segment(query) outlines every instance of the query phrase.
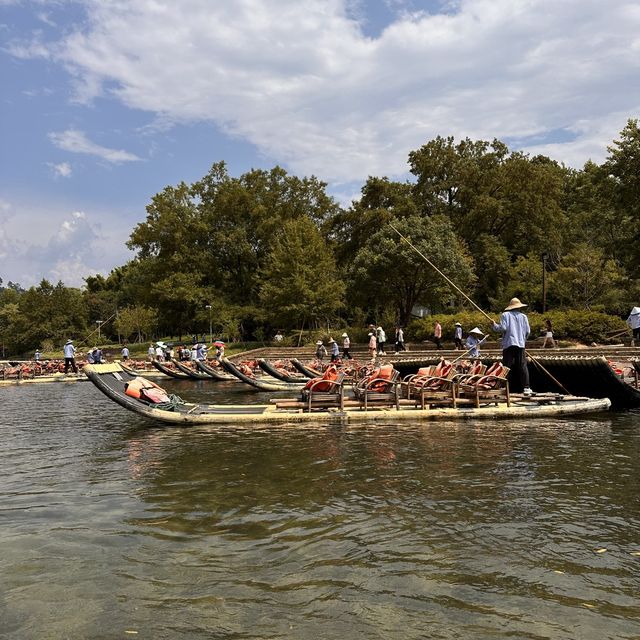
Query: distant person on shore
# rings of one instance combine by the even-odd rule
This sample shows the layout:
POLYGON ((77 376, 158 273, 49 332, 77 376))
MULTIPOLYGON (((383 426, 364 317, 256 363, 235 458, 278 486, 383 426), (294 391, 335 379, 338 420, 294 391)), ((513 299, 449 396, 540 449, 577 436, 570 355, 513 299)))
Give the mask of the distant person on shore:
POLYGON ((39 363, 41 359, 41 351, 38 349, 37 348, 34 354, 34 361, 37 363, 39 363))
POLYGON ((343 333, 341 337, 343 338, 343 359, 352 359, 352 357, 350 353, 350 339, 347 333, 343 333))
POLYGON ((213 343, 216 348, 214 359, 219 362, 224 358, 225 352, 225 344, 223 341, 219 340, 213 343))
POLYGON ((122 347, 121 354, 122 360, 127 361, 129 358, 129 350, 126 344, 122 347))
POLYGON ((153 361, 155 357, 155 348, 152 342, 150 345, 147 352, 148 354, 148 359, 149 361, 153 361))
POLYGON ((550 342, 551 348, 556 348, 556 344, 553 335, 552 325, 551 321, 548 317, 545 321, 545 336, 543 341, 542 348, 546 348, 548 342, 550 342))
POLYGON ((465 345, 469 352, 470 357, 480 357, 480 345, 484 339, 484 335, 481 329, 475 326, 469 333, 466 340, 465 345))
POLYGON ((331 356, 330 361, 333 362, 339 360, 339 347, 336 341, 332 338, 330 338, 329 341, 329 346, 331 350, 331 356))
POLYGON ((530 333, 530 327, 527 315, 521 311, 528 306, 516 298, 512 298, 509 304, 501 315, 499 323, 493 323, 493 330, 502 334, 503 364, 517 375, 523 388, 524 395, 532 395, 529 383, 529 374, 526 360, 525 347, 526 341, 530 333))
POLYGON ((323 340, 318 340, 316 343, 316 349, 315 354, 316 358, 322 362, 323 360, 328 354, 327 350, 322 341, 323 340))
POLYGON ((279 331, 275 334, 274 339, 274 340, 276 343, 280 343, 282 342, 284 337, 280 331, 279 331))
POLYGON ((68 339, 64 346, 63 350, 64 356, 64 373, 67 374, 70 367, 74 373, 78 373, 78 371, 75 360, 76 349, 73 344, 73 340, 68 339))
POLYGON ((369 356, 371 360, 375 360, 376 353, 377 349, 377 344, 376 335, 371 331, 368 335, 369 339, 368 346, 369 356))
POLYGON ((395 331, 395 352, 396 354, 402 351, 407 351, 404 343, 404 334, 403 330, 401 326, 396 326, 395 331))
POLYGON ((382 355, 386 355, 385 351, 386 339, 386 333, 381 325, 376 328, 376 332, 377 350, 378 354, 382 355))
POLYGON ((460 322, 456 322, 454 332, 454 342, 456 350, 461 350, 463 347, 463 340, 462 342, 463 335, 463 331, 462 326, 460 322))
POLYGON ((626 322, 628 326, 632 329, 632 335, 631 346, 635 346, 636 340, 640 340, 640 307, 633 307, 629 316, 626 322))
POLYGON ((434 339, 438 350, 442 350, 442 327, 440 323, 436 320, 434 327, 434 339))

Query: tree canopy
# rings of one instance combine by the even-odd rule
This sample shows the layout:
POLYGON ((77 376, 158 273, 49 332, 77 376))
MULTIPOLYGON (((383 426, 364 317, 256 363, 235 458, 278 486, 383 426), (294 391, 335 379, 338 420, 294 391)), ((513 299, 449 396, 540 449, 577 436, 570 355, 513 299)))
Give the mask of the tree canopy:
POLYGON ((466 301, 393 231, 392 224, 461 289, 487 310, 500 308, 514 294, 526 299, 531 309, 597 309, 621 315, 639 302, 640 232, 640 125, 632 118, 609 147, 604 163, 587 162, 582 169, 570 169, 546 157, 509 150, 505 142, 437 137, 408 154, 409 179, 397 182, 385 176, 370 176, 362 186, 360 197, 343 207, 328 193, 326 184, 314 176, 297 177, 277 166, 231 176, 224 162, 215 163, 204 177, 190 184, 169 185, 150 198, 145 217, 132 230, 128 244, 137 257, 106 275, 88 276, 81 290, 45 281, 26 290, 17 283, 0 281, 0 334, 5 350, 15 353, 36 349, 45 340, 60 344, 71 335, 93 335, 97 322, 117 317, 117 322, 103 327, 110 339, 144 340, 157 335, 184 335, 207 332, 210 320, 218 335, 244 339, 264 335, 275 327, 283 329, 357 323, 384 317, 407 324, 416 305, 438 312, 457 311, 466 301))

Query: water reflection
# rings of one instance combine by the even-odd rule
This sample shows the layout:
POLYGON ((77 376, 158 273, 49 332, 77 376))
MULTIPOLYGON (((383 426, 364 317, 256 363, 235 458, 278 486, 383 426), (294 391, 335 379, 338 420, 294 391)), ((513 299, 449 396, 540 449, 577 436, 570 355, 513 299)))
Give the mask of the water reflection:
MULTIPOLYGON (((89 385, 56 389, 18 389, 2 396, 6 419, 0 430, 5 446, 0 452, 3 487, 0 569, 5 577, 0 612, 8 637, 116 637, 135 630, 140 637, 202 638, 219 637, 267 638, 422 637, 615 638, 640 636, 638 563, 640 559, 638 484, 639 415, 633 412, 577 421, 406 425, 383 424, 355 427, 298 425, 258 428, 158 428, 110 403, 89 385)), ((178 393, 193 400, 213 399, 207 383, 188 383, 178 393)), ((231 392, 219 388, 217 401, 238 402, 244 398, 237 384, 231 392)), ((244 392, 250 402, 262 394, 244 392)))

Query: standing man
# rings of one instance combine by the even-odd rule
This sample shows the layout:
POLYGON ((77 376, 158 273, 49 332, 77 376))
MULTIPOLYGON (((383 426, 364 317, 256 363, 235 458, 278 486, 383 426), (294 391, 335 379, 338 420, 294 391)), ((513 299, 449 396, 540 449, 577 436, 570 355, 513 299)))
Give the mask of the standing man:
POLYGON ((434 337, 437 349, 440 350, 442 349, 442 329, 441 324, 437 321, 435 322, 434 331, 434 337))
POLYGON ((343 333, 341 337, 343 338, 343 359, 352 359, 352 357, 350 353, 350 339, 347 333, 343 333))
POLYGON ((454 336, 455 350, 459 350, 463 348, 462 338, 463 336, 463 331, 461 323, 457 322, 455 324, 454 336))
POLYGON ((75 356, 76 350, 71 339, 68 339, 64 346, 63 350, 64 354, 64 373, 67 374, 70 366, 74 373, 79 373, 75 361, 75 356))
POLYGON ((155 348, 152 342, 150 345, 148 349, 148 359, 150 362, 154 360, 155 356, 155 348))
POLYGON ((406 348, 404 344, 404 335, 402 327, 396 325, 395 334, 395 354, 399 353, 401 351, 406 351, 406 348))
POLYGON ((123 360, 126 361, 129 359, 129 350, 126 344, 122 347, 121 354, 123 360))
POLYGON ((41 358, 41 351, 38 349, 37 348, 34 355, 34 359, 36 363, 39 363, 41 358))
POLYGON ((530 332, 530 325, 527 317, 521 310, 528 307, 517 298, 512 298, 509 304, 501 315, 499 323, 493 323, 493 330, 502 333, 503 364, 517 375, 523 388, 523 395, 533 395, 530 386, 525 351, 525 344, 530 332))

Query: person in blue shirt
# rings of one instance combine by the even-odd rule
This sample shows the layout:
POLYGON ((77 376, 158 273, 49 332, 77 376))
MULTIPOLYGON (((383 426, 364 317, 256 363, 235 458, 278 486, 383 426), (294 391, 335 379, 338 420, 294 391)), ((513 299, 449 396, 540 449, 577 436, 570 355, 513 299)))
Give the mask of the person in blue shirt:
POLYGON ((480 345, 484 338, 484 334, 478 327, 474 327, 469 333, 467 337, 465 345, 468 350, 471 357, 480 357, 480 345))
POLYGON ((73 344, 73 340, 69 339, 65 344, 63 349, 64 357, 64 373, 67 374, 70 367, 74 373, 79 373, 76 365, 75 358, 76 349, 73 344))
POLYGON ((339 347, 338 345, 333 338, 329 338, 329 343, 331 351, 331 362, 335 362, 335 361, 339 360, 339 347))
POLYGON ((455 349, 458 350, 463 348, 463 344, 462 339, 463 335, 463 331, 461 323, 457 322, 455 323, 454 338, 455 349))
POLYGON ((525 352, 525 344, 530 332, 530 326, 527 316, 521 311, 528 306, 516 298, 512 298, 509 304, 501 315, 499 323, 493 323, 493 330, 502 334, 503 364, 514 372, 514 376, 518 376, 522 386, 524 395, 532 395, 530 384, 525 352))

